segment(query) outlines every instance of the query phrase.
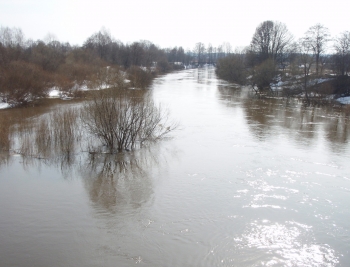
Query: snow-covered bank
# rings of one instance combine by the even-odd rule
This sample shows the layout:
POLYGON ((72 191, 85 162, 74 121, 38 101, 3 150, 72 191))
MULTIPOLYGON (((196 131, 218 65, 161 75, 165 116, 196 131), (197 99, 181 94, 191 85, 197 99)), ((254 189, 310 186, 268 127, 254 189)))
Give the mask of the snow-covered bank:
POLYGON ((54 87, 53 88, 49 90, 49 92, 48 96, 51 98, 57 98, 61 96, 59 95, 61 95, 59 90, 54 87))
POLYGON ((350 96, 346 96, 348 97, 342 97, 335 100, 342 104, 350 104, 350 96))

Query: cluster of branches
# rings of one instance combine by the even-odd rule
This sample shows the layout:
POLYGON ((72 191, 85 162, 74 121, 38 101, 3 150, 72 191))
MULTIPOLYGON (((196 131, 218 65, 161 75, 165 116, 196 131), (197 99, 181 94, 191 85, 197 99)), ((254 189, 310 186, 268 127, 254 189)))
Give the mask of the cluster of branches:
POLYGON ((331 38, 329 31, 326 27, 320 24, 316 24, 308 29, 303 37, 296 41, 287 28, 285 24, 275 21, 263 21, 256 29, 249 46, 240 51, 236 51, 228 56, 218 59, 216 72, 220 78, 240 84, 247 84, 251 85, 253 89, 259 92, 266 90, 271 90, 271 85, 277 82, 277 76, 285 76, 302 77, 297 87, 304 94, 307 99, 309 98, 308 89, 316 85, 309 82, 312 78, 316 79, 325 75, 324 71, 327 68, 336 78, 332 85, 332 89, 327 93, 350 94, 350 80, 348 77, 350 70, 350 32, 346 31, 335 38, 331 38), (329 44, 332 40, 334 53, 329 53, 330 48, 329 44))
POLYGON ((119 152, 126 150, 131 150, 141 146, 146 142, 156 141, 169 133, 176 128, 176 123, 169 124, 167 112, 163 110, 160 106, 156 106, 151 98, 145 90, 127 90, 114 88, 109 90, 104 90, 92 92, 92 100, 85 103, 82 112, 82 119, 86 128, 104 144, 110 153, 119 152))

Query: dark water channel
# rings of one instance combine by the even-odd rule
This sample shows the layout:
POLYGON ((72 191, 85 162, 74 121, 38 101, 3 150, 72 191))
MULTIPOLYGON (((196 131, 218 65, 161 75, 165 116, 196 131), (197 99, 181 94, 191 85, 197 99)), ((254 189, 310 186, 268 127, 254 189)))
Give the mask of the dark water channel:
MULTIPOLYGON (((1 155, 0 168, 0 266, 182 266, 349 266, 350 258, 350 143, 350 118, 340 109, 329 107, 304 107, 299 101, 284 99, 261 99, 251 96, 247 88, 235 88, 217 79, 212 68, 196 70, 187 70, 167 75, 156 80, 152 88, 154 99, 170 110, 171 117, 179 122, 179 128, 171 134, 172 138, 139 150, 119 155, 90 155, 77 143, 69 156, 25 157, 14 152, 1 155)), ((79 106, 78 102, 47 108, 42 116, 68 106, 79 106)))

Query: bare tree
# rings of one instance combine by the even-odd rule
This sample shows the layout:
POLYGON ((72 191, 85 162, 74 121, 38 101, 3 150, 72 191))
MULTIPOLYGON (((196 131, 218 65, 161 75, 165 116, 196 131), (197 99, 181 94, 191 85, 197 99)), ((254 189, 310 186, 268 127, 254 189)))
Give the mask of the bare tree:
POLYGON ((223 46, 221 45, 219 45, 217 49, 217 59, 219 59, 223 57, 224 57, 223 52, 223 46))
POLYGON ((213 54, 212 52, 213 56, 213 62, 216 63, 217 61, 217 48, 215 47, 213 47, 213 54))
POLYGON ((211 43, 209 43, 207 51, 208 55, 208 59, 209 57, 208 61, 210 61, 207 63, 212 64, 213 62, 213 47, 211 43))
POLYGON ((129 47, 130 51, 130 55, 129 53, 131 65, 141 66, 141 65, 143 61, 144 51, 142 43, 138 42, 133 42, 129 47))
POLYGON ((299 42, 299 47, 298 45, 299 51, 299 61, 301 64, 302 69, 303 73, 303 82, 302 87, 305 94, 305 97, 308 102, 310 102, 309 98, 308 89, 309 78, 310 74, 310 70, 315 61, 315 55, 312 55, 313 47, 309 41, 302 38, 299 42))
POLYGON ((203 60, 203 56, 205 52, 205 47, 203 43, 199 42, 195 44, 194 52, 197 56, 199 66, 201 64, 203 60))
POLYGON ((94 34, 87 39, 84 44, 84 47, 91 50, 92 51, 96 52, 101 59, 107 60, 110 55, 111 44, 113 40, 110 33, 104 28, 102 28, 99 32, 94 34))
POLYGON ((330 41, 330 36, 328 28, 327 28, 319 23, 309 28, 307 32, 306 31, 305 36, 303 39, 303 43, 308 43, 307 45, 312 51, 315 56, 316 71, 316 75, 320 74, 319 73, 319 68, 320 58, 323 53, 325 53, 327 46, 328 41, 330 41))
POLYGON ((40 66, 46 71, 56 71, 60 65, 64 63, 65 56, 63 51, 61 48, 61 44, 57 41, 53 41, 49 44, 46 44, 42 41, 37 41, 37 42, 30 46, 30 51, 31 51, 29 59, 32 62, 40 66))
POLYGON ((46 34, 43 40, 46 45, 47 43, 47 45, 55 41, 58 41, 58 39, 56 35, 52 33, 51 34, 50 32, 46 34))
POLYGON ((24 42, 24 35, 21 29, 19 28, 12 28, 12 29, 8 27, 0 27, 0 43, 1 43, 5 46, 9 47, 13 47, 19 45, 19 46, 23 46, 24 42))
POLYGON ((186 58, 185 53, 185 52, 183 48, 183 47, 180 46, 177 51, 177 60, 178 62, 182 62, 184 65, 185 61, 185 56, 186 58))
POLYGON ((230 43, 228 42, 224 42, 222 45, 222 46, 224 50, 225 56, 226 56, 232 53, 232 47, 230 43))
POLYGON ((334 47, 336 52, 334 56, 334 59, 337 71, 343 76, 347 74, 350 68, 350 32, 347 31, 342 33, 335 40, 334 47))
POLYGON ((263 62, 265 60, 269 58, 274 60, 278 60, 284 52, 287 47, 291 42, 293 38, 291 34, 288 30, 285 24, 280 22, 268 21, 264 21, 257 27, 252 39, 251 44, 251 50, 258 55, 259 62, 263 62))

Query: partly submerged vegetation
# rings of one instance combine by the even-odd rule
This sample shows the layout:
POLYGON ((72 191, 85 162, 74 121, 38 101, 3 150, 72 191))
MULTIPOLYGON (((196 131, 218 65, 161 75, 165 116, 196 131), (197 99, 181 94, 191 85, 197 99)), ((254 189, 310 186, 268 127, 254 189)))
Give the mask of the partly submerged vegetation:
POLYGON ((153 141, 160 140, 176 128, 176 124, 170 122, 167 111, 154 103, 148 92, 140 90, 110 89, 92 92, 90 97, 84 103, 54 110, 39 116, 28 117, 14 119, 6 116, 5 110, 0 113, 1 124, 0 141, 0 152, 20 154, 25 157, 41 159, 48 159, 62 157, 71 157, 76 153, 83 151, 92 154, 113 154, 119 152, 132 150, 153 141))
MULTIPOLYGON (((161 74, 171 70, 183 68, 183 64, 170 64, 166 51, 147 41, 135 42, 131 44, 124 44, 116 40, 105 30, 96 33, 87 39, 82 47, 72 46, 68 43, 62 43, 50 38, 45 41, 25 40, 20 29, 0 27, 0 107, 15 107, 33 105, 54 91, 63 99, 82 98, 85 102, 72 109, 66 109, 40 116, 35 119, 18 117, 14 120, 0 114, 0 150, 13 152, 25 156, 43 159, 51 157, 53 152, 68 156, 76 151, 75 146, 80 146, 82 150, 92 153, 113 153, 137 148, 148 142, 160 139, 175 128, 175 124, 167 124, 168 113, 152 101, 147 88, 157 74, 161 74)), ((186 58, 183 49, 177 49, 173 59, 181 57, 184 62, 186 58)))
MULTIPOLYGON (((175 129, 175 124, 168 124, 168 113, 159 106, 157 107, 148 93, 140 90, 114 90, 97 91, 92 93, 92 100, 84 103, 81 115, 82 122, 89 132, 99 139, 106 147, 108 151, 112 153, 116 151, 120 152, 124 150, 131 150, 142 145, 146 142, 154 141, 160 139, 171 131, 175 129)), ((101 148, 90 145, 90 153, 97 151, 101 148)))

